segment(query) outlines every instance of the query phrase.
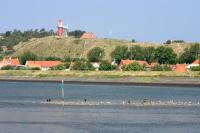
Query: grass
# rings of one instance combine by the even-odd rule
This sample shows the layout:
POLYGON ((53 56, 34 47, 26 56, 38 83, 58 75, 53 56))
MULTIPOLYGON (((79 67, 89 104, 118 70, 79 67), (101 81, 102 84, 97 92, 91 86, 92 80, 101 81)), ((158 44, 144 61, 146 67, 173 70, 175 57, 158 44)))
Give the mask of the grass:
POLYGON ((112 71, 89 71, 83 71, 85 72, 77 71, 46 71, 28 70, 1 70, 0 72, 0 76, 12 76, 27 77, 46 78, 62 77, 81 78, 99 78, 114 79, 138 77, 143 78, 152 78, 156 79, 158 77, 186 77, 193 78, 200 77, 200 73, 198 72, 188 72, 182 73, 174 72, 168 71, 170 72, 150 72, 146 71, 134 72, 130 72, 112 71))
MULTIPOLYGON (((40 57, 45 57, 54 56, 62 58, 66 56, 77 57, 86 58, 86 56, 89 50, 96 46, 100 47, 104 49, 106 54, 104 59, 109 60, 111 59, 110 55, 116 46, 122 46, 124 45, 130 47, 134 45, 139 45, 144 47, 148 46, 152 46, 156 47, 161 45, 162 44, 142 43, 144 42, 133 43, 124 40, 110 39, 101 39, 87 40, 83 40, 71 37, 58 39, 57 37, 51 36, 52 37, 48 37, 37 39, 32 39, 27 42, 21 43, 20 43, 13 48, 16 52, 15 51, 14 56, 18 56, 22 54, 23 52, 24 51, 29 50, 31 51, 40 57)), ((189 45, 185 43, 183 44, 171 44, 167 46, 172 47, 177 54, 181 53, 188 45, 189 47, 189 45)))

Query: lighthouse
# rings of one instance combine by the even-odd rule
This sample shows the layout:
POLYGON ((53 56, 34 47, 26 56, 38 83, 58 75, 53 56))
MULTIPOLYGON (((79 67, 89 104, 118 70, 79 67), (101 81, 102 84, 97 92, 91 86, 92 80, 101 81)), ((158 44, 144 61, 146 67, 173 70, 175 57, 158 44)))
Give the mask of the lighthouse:
POLYGON ((63 33, 63 24, 61 19, 59 19, 58 24, 58 32, 57 33, 59 37, 62 37, 63 33))
POLYGON ((68 34, 69 30, 68 26, 63 26, 63 23, 61 19, 59 19, 58 24, 58 32, 57 33, 58 37, 63 37, 61 36, 68 37, 68 34))

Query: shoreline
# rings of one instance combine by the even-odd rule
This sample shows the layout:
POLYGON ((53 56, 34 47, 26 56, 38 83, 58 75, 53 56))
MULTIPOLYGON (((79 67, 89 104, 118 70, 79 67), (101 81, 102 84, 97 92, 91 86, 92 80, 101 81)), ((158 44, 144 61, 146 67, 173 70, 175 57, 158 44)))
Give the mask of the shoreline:
POLYGON ((178 73, 170 71, 168 72, 152 72, 144 71, 146 72, 141 71, 137 72, 117 71, 47 71, 25 70, 1 70, 0 73, 0 81, 19 82, 39 82, 58 83, 62 81, 60 80, 64 80, 65 84, 71 84, 102 85, 125 85, 146 86, 170 86, 191 87, 199 87, 200 89, 200 73, 198 72, 192 72, 178 73))
POLYGON ((12 77, 6 76, 8 77, 0 77, 0 82, 26 82, 45 83, 60 83, 63 79, 65 84, 72 84, 91 85, 120 85, 139 86, 152 86, 171 87, 193 87, 200 88, 200 80, 199 82, 195 82, 195 79, 187 80, 186 79, 185 77, 181 77, 177 78, 178 77, 171 78, 173 77, 167 77, 168 81, 169 82, 165 82, 166 78, 160 77, 158 78, 161 80, 156 82, 136 82, 130 81, 126 79, 123 81, 115 80, 111 80, 103 78, 99 79, 90 79, 74 78, 64 78, 60 77, 54 78, 42 78, 24 77, 12 77), (175 82, 178 78, 179 80, 179 82, 175 82), (169 79, 171 79, 172 82, 171 83, 169 79), (180 82, 182 79, 184 81, 182 82, 180 82), (163 79, 163 82, 160 82, 162 81, 163 79), (184 82, 186 80, 187 82, 184 82))

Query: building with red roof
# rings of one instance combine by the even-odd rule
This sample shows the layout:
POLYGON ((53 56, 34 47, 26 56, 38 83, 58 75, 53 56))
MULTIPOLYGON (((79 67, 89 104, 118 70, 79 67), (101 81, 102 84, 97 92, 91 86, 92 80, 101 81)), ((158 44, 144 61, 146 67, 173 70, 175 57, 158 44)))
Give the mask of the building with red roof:
POLYGON ((4 57, 5 58, 1 61, 0 62, 0 68, 4 67, 5 66, 9 66, 16 67, 21 66, 20 62, 18 58, 13 58, 9 56, 8 56, 4 57))
POLYGON ((40 68, 42 70, 48 70, 53 67, 55 67, 59 65, 64 64, 60 61, 26 61, 26 62, 25 66, 29 68, 40 68))
POLYGON ((176 64, 175 67, 174 71, 175 70, 177 72, 186 72, 187 70, 187 64, 176 64))
POLYGON ((193 67, 198 66, 200 65, 200 60, 198 59, 196 60, 191 64, 188 65, 187 68, 190 69, 193 67))
POLYGON ((87 32, 83 34, 80 39, 96 39, 97 38, 96 35, 90 32, 87 32))
POLYGON ((139 60, 121 60, 120 65, 119 65, 121 70, 123 69, 121 68, 125 65, 128 65, 132 63, 136 62, 142 66, 145 66, 147 70, 148 69, 152 69, 156 64, 157 66, 157 63, 153 63, 149 64, 148 63, 147 61, 139 60))

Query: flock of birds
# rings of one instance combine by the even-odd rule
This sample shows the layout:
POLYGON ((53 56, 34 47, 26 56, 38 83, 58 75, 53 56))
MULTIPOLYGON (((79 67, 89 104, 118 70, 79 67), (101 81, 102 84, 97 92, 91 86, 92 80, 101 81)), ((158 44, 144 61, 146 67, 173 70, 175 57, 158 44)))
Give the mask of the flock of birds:
POLYGON ((70 101, 56 100, 54 101, 49 98, 49 99, 46 100, 46 102, 41 102, 46 104, 65 105, 86 105, 90 106, 101 105, 119 105, 136 106, 154 106, 172 106, 176 107, 183 106, 200 106, 200 102, 183 101, 175 101, 171 100, 167 101, 160 101, 162 100, 155 101, 147 99, 139 100, 134 100, 118 101, 89 101, 86 99, 81 100, 83 101, 70 101))

